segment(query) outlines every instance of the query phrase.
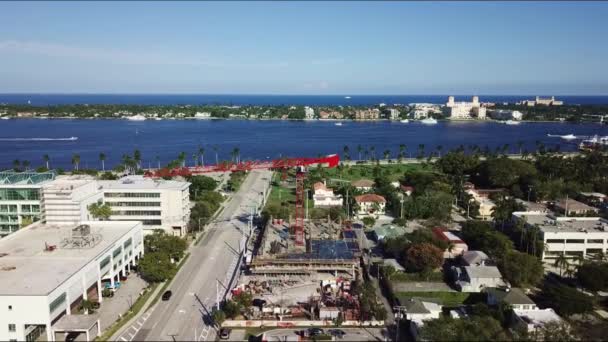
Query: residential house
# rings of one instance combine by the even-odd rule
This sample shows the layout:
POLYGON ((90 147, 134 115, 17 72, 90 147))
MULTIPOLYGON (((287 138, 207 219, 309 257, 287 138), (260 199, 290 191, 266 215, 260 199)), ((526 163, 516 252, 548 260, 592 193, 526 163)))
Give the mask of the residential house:
POLYGON ((520 288, 513 288, 505 287, 503 288, 487 288, 485 291, 487 295, 487 304, 491 306, 496 306, 502 303, 508 304, 511 308, 521 310, 534 310, 538 309, 536 303, 529 298, 520 288))
POLYGON ((384 197, 376 194, 365 194, 363 195, 355 196, 355 200, 358 206, 358 210, 356 214, 359 218, 367 216, 373 216, 377 217, 384 214, 385 212, 386 201, 384 197))
POLYGON ((543 333, 539 331, 546 323, 559 323, 563 322, 562 318, 556 314, 554 310, 550 308, 545 309, 531 309, 527 310, 517 309, 513 309, 512 322, 512 326, 517 329, 525 330, 534 336, 534 340, 542 340, 542 336, 538 335, 543 333))
POLYGON ((526 212, 536 212, 540 214, 547 213, 551 212, 550 211, 545 204, 541 203, 525 201, 520 199, 515 199, 516 203, 517 203, 522 206, 523 206, 526 212))
POLYGON ((454 258, 468 251, 468 245, 456 235, 452 233, 441 228, 433 228, 433 233, 438 239, 444 241, 448 243, 448 246, 444 252, 443 257, 446 258, 454 258))
POLYGON ((319 113, 320 120, 321 119, 343 119, 343 115, 341 112, 335 111, 325 111, 321 110, 319 113))
POLYGON ((360 191, 367 192, 372 190, 375 184, 375 182, 371 180, 367 179, 358 179, 360 180, 353 181, 352 180, 351 185, 360 191))
POLYGON ((383 224, 378 227, 374 227, 372 231, 372 237, 375 241, 379 242, 383 240, 400 236, 404 235, 406 233, 406 229, 400 226, 389 224, 383 224))
POLYGON ((455 280, 456 278, 455 284, 461 292, 481 292, 484 288, 504 286, 506 285, 502 279, 502 276, 497 267, 493 266, 484 266, 475 266, 453 267, 452 268, 455 280))
POLYGON ((405 310, 405 319, 409 320, 410 324, 410 331, 413 337, 416 338, 425 322, 430 320, 437 319, 441 316, 443 308, 441 304, 436 303, 430 299, 416 298, 409 298, 399 303, 405 310))
POLYGON ((490 220, 492 217, 493 210, 495 206, 494 202, 488 198, 488 191, 486 190, 467 189, 465 192, 472 196, 472 200, 479 206, 479 214, 478 218, 484 220, 490 220))
POLYGON ((486 265, 486 264, 489 259, 489 257, 484 252, 480 251, 473 250, 471 251, 466 251, 462 254, 461 259, 464 265, 469 266, 479 266, 486 265))
POLYGON ((314 184, 313 203, 314 207, 322 207, 341 206, 343 203, 342 196, 334 194, 333 189, 329 188, 322 182, 318 182, 314 184))

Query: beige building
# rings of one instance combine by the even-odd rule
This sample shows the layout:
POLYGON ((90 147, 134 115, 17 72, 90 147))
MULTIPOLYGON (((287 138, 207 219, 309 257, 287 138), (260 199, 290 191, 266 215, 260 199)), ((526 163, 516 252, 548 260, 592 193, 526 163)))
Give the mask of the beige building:
POLYGON ((478 96, 473 96, 471 102, 455 102, 454 96, 449 96, 448 101, 445 106, 445 111, 448 118, 453 119, 486 119, 486 108, 482 106, 479 100, 478 96))
POLYGON ((373 216, 377 217, 384 214, 385 212, 386 201, 384 197, 376 194, 365 194, 354 197, 358 207, 356 215, 360 218, 367 216, 373 216))
POLYGON ((354 115, 354 119, 357 120, 378 120, 380 115, 380 110, 376 108, 372 109, 360 110, 355 111, 354 115))
POLYGON ((554 95, 549 98, 541 98, 540 96, 536 96, 534 101, 530 100, 525 100, 521 102, 522 105, 526 105, 527 106, 532 107, 536 105, 555 106, 559 106, 563 105, 563 101, 561 101, 555 100, 555 99, 554 95))

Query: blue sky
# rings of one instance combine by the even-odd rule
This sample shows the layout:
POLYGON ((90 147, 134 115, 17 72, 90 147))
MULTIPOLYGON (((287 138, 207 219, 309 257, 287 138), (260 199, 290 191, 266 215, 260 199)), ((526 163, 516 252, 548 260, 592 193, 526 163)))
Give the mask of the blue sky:
POLYGON ((0 2, 0 92, 109 93, 319 94, 515 94, 608 95, 608 2, 488 2, 315 2, 132 2, 83 3, 75 2, 0 2))

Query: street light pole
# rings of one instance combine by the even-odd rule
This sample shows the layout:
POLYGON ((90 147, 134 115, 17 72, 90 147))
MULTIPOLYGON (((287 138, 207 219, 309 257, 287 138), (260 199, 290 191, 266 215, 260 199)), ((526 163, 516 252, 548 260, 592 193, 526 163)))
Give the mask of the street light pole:
POLYGON ((403 319, 404 315, 406 312, 406 308, 403 306, 394 306, 393 308, 395 312, 395 317, 397 322, 396 327, 396 337, 395 341, 399 341, 399 337, 400 323, 401 319, 403 319))

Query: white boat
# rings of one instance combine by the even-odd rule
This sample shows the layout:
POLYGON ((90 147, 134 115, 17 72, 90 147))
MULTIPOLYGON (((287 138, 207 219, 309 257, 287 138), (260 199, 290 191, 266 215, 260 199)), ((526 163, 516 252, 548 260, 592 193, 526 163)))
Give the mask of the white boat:
POLYGON ((608 147, 608 136, 600 136, 596 135, 588 139, 586 139, 582 141, 579 145, 579 149, 582 150, 598 150, 604 149, 608 147))
POLYGON ((420 121, 423 124, 427 124, 431 125, 433 124, 437 124, 437 120, 433 118, 427 118, 420 121))
POLYGON ((408 119, 404 119, 404 120, 399 121, 402 123, 409 123, 409 120, 408 119))
POLYGON ((557 135, 547 134, 548 137, 558 137, 565 140, 572 140, 577 139, 577 136, 573 135, 574 134, 561 135, 557 135))
POLYGON ((335 126, 341 126, 344 124, 342 122, 339 122, 335 123, 335 126))
POLYGON ((136 115, 132 116, 126 117, 127 120, 134 121, 142 121, 146 120, 146 117, 142 115, 136 115))
POLYGON ((507 125, 519 125, 521 122, 520 121, 510 120, 506 120, 504 123, 507 125))
POLYGON ((162 119, 163 118, 158 118, 158 117, 154 119, 157 121, 161 121, 162 119))
POLYGON ((11 118, 9 117, 1 117, 0 119, 4 120, 8 120, 11 118))
POLYGON ((350 99, 352 97, 348 96, 343 97, 346 99, 350 99))

